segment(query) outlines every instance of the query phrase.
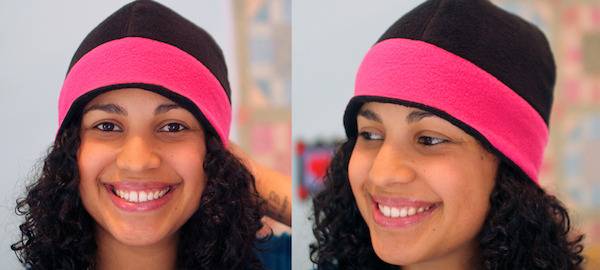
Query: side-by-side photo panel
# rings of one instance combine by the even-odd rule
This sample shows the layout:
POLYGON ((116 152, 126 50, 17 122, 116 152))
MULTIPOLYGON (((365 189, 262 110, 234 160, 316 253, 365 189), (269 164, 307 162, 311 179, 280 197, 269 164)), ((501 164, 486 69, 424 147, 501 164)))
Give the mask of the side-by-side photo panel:
POLYGON ((0 33, 1 58, 0 107, 12 131, 2 134, 1 166, 6 173, 2 189, 0 269, 291 269, 291 217, 292 213, 291 146, 291 0, 229 1, 114 0, 93 2, 56 1, 44 3, 1 2, 0 6, 3 29, 0 33))
POLYGON ((600 22, 596 17, 600 1, 453 1, 432 0, 395 2, 327 1, 294 1, 292 60, 294 214, 293 267, 297 269, 528 269, 595 269, 600 267, 600 204, 598 158, 600 107, 598 77, 600 22))

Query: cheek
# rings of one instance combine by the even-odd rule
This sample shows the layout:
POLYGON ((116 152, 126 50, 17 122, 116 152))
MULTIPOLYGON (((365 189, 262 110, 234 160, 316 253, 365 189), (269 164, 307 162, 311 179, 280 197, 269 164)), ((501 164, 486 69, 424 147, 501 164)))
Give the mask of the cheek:
POLYGON ((350 158, 348 166, 348 176, 350 184, 354 192, 356 186, 361 184, 359 183, 363 182, 359 179, 363 179, 366 175, 364 166, 362 162, 359 154, 355 153, 357 151, 353 151, 350 158))
POLYGON ((205 149, 203 145, 190 145, 188 146, 184 146, 172 148, 164 155, 165 161, 183 181, 184 189, 186 200, 190 202, 190 205, 197 206, 199 203, 202 192, 203 191, 207 181, 203 166, 205 157, 205 149))
POLYGON ((427 179, 433 179, 430 185, 434 191, 442 200, 444 204, 443 211, 445 222, 457 230, 456 235, 462 235, 465 237, 471 237, 479 231, 483 223, 489 208, 489 199, 494 182, 494 175, 488 171, 490 165, 466 158, 452 158, 439 162, 430 168, 427 179))
POLYGON ((77 153, 77 164, 79 175, 79 192, 84 207, 95 220, 99 220, 103 216, 103 212, 107 210, 101 204, 101 194, 104 188, 100 186, 100 181, 104 174, 104 173, 114 159, 114 154, 111 147, 110 147, 105 144, 96 143, 82 139, 80 146, 77 153))
POLYGON ((359 209, 364 217, 365 213, 364 212, 367 206, 366 199, 363 195, 362 191, 365 183, 368 176, 371 163, 369 156, 362 152, 361 151, 353 150, 349 163, 348 168, 348 176, 351 187, 353 193, 359 209))
POLYGON ((360 162, 357 161, 358 157, 359 156, 353 153, 352 153, 351 157, 349 161, 348 170, 348 176, 350 183, 353 188, 362 177, 364 174, 363 170, 364 171, 361 167, 360 162))
POLYGON ((83 140, 82 141, 77 153, 77 163, 80 179, 80 189, 82 193, 82 197, 88 193, 88 188, 95 187, 97 184, 102 174, 102 172, 114 158, 114 153, 112 153, 111 148, 104 144, 100 144, 83 140))

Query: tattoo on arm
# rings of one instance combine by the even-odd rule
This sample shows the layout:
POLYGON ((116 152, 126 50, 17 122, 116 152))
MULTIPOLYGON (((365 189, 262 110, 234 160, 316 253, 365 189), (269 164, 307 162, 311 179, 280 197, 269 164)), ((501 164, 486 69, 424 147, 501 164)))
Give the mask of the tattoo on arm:
POLYGON ((280 211, 280 213, 285 213, 285 212, 287 208, 288 203, 288 199, 287 196, 285 196, 282 203, 280 211))
POLYGON ((277 212, 273 213, 280 219, 283 219, 284 215, 285 217, 285 212, 289 203, 288 200, 287 196, 286 196, 281 200, 279 195, 276 192, 272 191, 269 193, 268 200, 270 202, 272 206, 271 208, 277 212))
POLYGON ((280 204, 280 200, 279 196, 276 192, 272 191, 269 194, 268 199, 272 204, 273 205, 278 206, 280 204))

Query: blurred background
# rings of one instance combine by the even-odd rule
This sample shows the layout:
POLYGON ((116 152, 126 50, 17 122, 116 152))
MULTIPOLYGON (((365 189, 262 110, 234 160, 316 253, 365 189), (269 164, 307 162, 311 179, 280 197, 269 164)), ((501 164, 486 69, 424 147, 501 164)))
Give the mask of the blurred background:
MULTIPOLYGON (((321 183, 320 178, 323 174, 335 143, 345 138, 342 120, 344 109, 353 92, 355 73, 363 56, 383 32, 400 17, 423 1, 408 0, 402 1, 384 0, 380 1, 336 0, 327 1, 303 0, 293 2, 292 96, 293 110, 292 139, 295 145, 293 169, 294 183, 294 210, 293 269, 313 269, 309 259, 308 244, 313 241, 311 222, 307 219, 311 210, 310 195, 317 191, 321 183)), ((585 252, 588 263, 585 269, 600 269, 600 0, 492 0, 499 6, 522 17, 538 26, 548 36, 557 66, 557 80, 554 105, 550 125, 550 139, 541 173, 541 184, 548 192, 556 194, 567 205, 576 227, 586 234, 585 252)))
MULTIPOLYGON (((4 119, 1 133, 0 170, 4 173, 0 185, 0 269, 22 269, 9 245, 16 241, 21 220, 14 212, 15 200, 24 195, 25 186, 36 173, 35 166, 42 166, 39 162, 52 142, 58 125, 58 97, 71 57, 85 36, 104 19, 130 1, 124 0, 82 1, 28 1, 0 1, 0 114, 4 119)), ((232 97, 234 112, 231 138, 259 162, 286 174, 290 174, 291 116, 290 100, 291 76, 291 0, 207 0, 191 1, 157 0, 203 28, 212 35, 223 50, 229 70, 229 77, 233 93, 232 97)), ((287 227, 268 221, 278 233, 291 231, 287 227)))

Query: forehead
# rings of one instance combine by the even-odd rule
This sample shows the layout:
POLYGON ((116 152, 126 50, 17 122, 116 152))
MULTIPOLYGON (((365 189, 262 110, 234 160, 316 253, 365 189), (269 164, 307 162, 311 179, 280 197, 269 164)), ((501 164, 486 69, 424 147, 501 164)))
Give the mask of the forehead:
POLYGON ((445 119, 429 111, 413 107, 406 106, 393 103, 371 102, 367 102, 361 108, 357 116, 357 121, 359 125, 362 123, 366 124, 370 121, 379 123, 387 127, 404 128, 414 126, 429 127, 444 131, 457 136, 471 139, 471 136, 462 129, 445 119))
POLYGON ((159 94, 146 90, 138 88, 125 88, 123 89, 112 90, 101 94, 96 97, 86 104, 86 108, 94 104, 103 103, 117 103, 122 105, 133 104, 148 105, 160 103, 175 103, 167 98, 159 94))
POLYGON ((110 91, 102 94, 96 97, 91 101, 87 103, 82 112, 84 117, 91 112, 101 112, 126 116, 130 116, 130 113, 134 113, 137 115, 152 115, 157 116, 172 111, 185 112, 186 115, 192 115, 191 111, 168 98, 154 92, 141 89, 132 89, 122 89, 110 91))
POLYGON ((424 118, 429 117, 436 118, 442 120, 443 119, 428 111, 417 108, 393 103, 375 102, 368 102, 363 104, 359 111, 358 116, 365 116, 368 118, 374 117, 379 119, 393 117, 395 118, 398 117, 406 118, 407 122, 411 123, 416 122, 424 118), (369 117, 370 114, 373 117, 369 117))

